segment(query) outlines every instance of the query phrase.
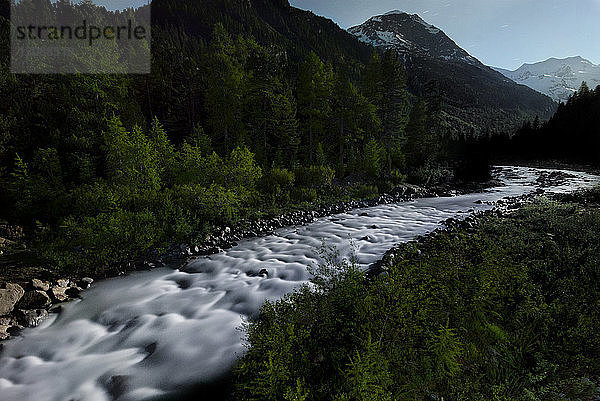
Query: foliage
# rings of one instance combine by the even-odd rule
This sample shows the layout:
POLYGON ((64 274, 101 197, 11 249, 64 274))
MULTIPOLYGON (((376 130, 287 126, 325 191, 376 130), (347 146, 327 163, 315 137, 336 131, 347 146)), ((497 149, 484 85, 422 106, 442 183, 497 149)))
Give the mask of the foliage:
MULTIPOLYGON (((43 255, 47 263, 59 268, 83 268, 128 262, 152 252, 203 238, 213 226, 229 224, 313 202, 332 202, 352 196, 371 197, 403 181, 408 172, 422 167, 414 154, 422 151, 421 127, 430 132, 435 120, 426 109, 420 120, 407 125, 411 102, 402 62, 393 52, 371 55, 373 49, 324 19, 289 7, 285 1, 258 0, 254 2, 206 0, 199 5, 169 0, 153 1, 152 73, 147 75, 12 75, 6 51, 0 59, 0 90, 6 96, 0 107, 0 186, 0 218, 24 226, 32 249, 43 255), (38 224, 48 229, 42 235, 35 230, 38 224), (153 230, 143 230, 144 221, 153 230)), ((62 10, 68 3, 40 2, 48 13, 62 10)), ((73 8, 101 13, 109 12, 85 2, 73 8)), ((0 17, 0 29, 8 32, 8 19, 0 17)), ((0 45, 8 49, 8 34, 3 36, 0 45)), ((448 165, 436 154, 437 164, 448 165)))
POLYGON ((517 133, 511 139, 498 136, 491 139, 486 143, 488 152, 498 158, 504 158, 508 155, 525 160, 553 159, 562 161, 598 165, 599 161, 597 152, 600 142, 598 131, 600 124, 600 86, 593 90, 588 87, 587 83, 583 82, 579 90, 573 94, 567 102, 560 104, 554 116, 548 121, 542 124, 538 116, 524 123, 517 133), (568 139, 564 136, 565 131, 569 133, 568 139))
POLYGON ((370 199, 375 197, 379 194, 379 190, 377 186, 362 184, 360 184, 355 186, 351 189, 355 197, 361 199, 370 199))
POLYGON ((380 176, 386 156, 386 153, 384 148, 381 144, 374 140, 370 140, 364 147, 363 170, 372 178, 377 178, 380 176))
POLYGON ((335 175, 335 172, 332 168, 319 165, 318 166, 300 167, 295 169, 296 181, 298 185, 309 187, 316 189, 325 189, 331 185, 335 175))
POLYGON ((596 209, 542 200, 507 217, 485 217, 474 232, 457 229, 432 235, 421 241, 403 245, 378 277, 366 278, 353 263, 340 261, 333 253, 316 271, 313 283, 277 302, 265 304, 257 320, 247 326, 249 348, 236 370, 237 384, 236 399, 282 399, 287 389, 301 388, 307 400, 498 400, 591 400, 599 395, 600 347, 596 329, 600 324, 599 246, 596 238, 600 225, 600 212, 596 209))
POLYGON ((305 202, 310 203, 314 202, 317 198, 318 197, 317 192, 314 188, 296 188, 293 192, 293 199, 298 202, 305 202))
POLYGON ((286 204, 290 202, 290 192, 293 188, 295 179, 294 173, 284 169, 274 168, 265 177, 262 184, 264 189, 262 190, 271 197, 273 203, 286 204))

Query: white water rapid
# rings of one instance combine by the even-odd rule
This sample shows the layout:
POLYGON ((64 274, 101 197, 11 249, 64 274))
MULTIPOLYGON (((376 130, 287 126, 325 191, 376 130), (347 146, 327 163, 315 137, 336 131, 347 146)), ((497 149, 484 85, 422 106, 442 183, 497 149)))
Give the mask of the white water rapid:
MULTIPOLYGON (((256 313, 264 301, 277 299, 310 279, 306 268, 319 262, 318 251, 323 241, 337 248, 342 256, 350 256, 352 239, 359 263, 365 267, 381 258, 386 251, 398 243, 432 231, 449 217, 464 216, 471 210, 484 210, 493 207, 486 204, 510 196, 517 196, 537 190, 536 180, 543 170, 529 168, 505 167, 496 169, 495 175, 507 185, 480 193, 447 198, 433 198, 369 208, 319 219, 308 226, 279 229, 274 235, 240 241, 238 245, 222 253, 193 260, 181 270, 163 268, 99 282, 82 294, 83 299, 64 305, 61 313, 53 315, 38 328, 24 330, 21 336, 5 343, 0 358, 0 401, 68 401, 141 400, 214 380, 229 371, 238 355, 244 352, 240 327, 244 317, 256 313), (245 273, 268 269, 269 277, 251 277, 245 273)), ((566 184, 545 189, 554 192, 566 192, 595 185, 600 178, 585 173, 569 172, 574 175, 566 184)))

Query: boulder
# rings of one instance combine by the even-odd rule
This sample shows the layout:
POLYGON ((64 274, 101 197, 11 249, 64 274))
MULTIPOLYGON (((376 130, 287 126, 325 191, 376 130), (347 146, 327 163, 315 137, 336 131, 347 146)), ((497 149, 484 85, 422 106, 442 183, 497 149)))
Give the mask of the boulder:
POLYGON ((21 299, 24 294, 23 288, 17 284, 10 283, 6 283, 0 286, 0 316, 9 314, 13 310, 16 303, 21 299))
POLYGON ((11 326, 5 331, 11 336, 18 336, 24 328, 23 326, 19 325, 13 325, 15 326, 11 326))
POLYGON ((25 327, 36 327, 46 319, 48 318, 49 314, 45 309, 35 309, 31 310, 19 310, 18 315, 19 322, 25 327))
POLYGON ((17 322, 14 316, 3 316, 5 317, 0 317, 0 326, 9 326, 9 327, 14 325, 18 323, 17 322))
POLYGON ((56 286, 51 288, 50 292, 51 298, 58 302, 62 302, 68 300, 69 296, 66 293, 67 288, 65 287, 56 286))
POLYGON ((0 341, 8 339, 10 336, 10 334, 8 333, 8 329, 12 326, 6 325, 0 325, 0 341))
POLYGON ((37 290, 32 291, 27 291, 19 301, 16 306, 17 308, 22 309, 28 309, 26 310, 44 308, 49 305, 51 301, 48 295, 43 291, 37 290))
POLYGON ((35 290, 46 291, 50 290, 50 283, 48 282, 37 279, 32 279, 30 283, 30 287, 35 290))
POLYGON ((71 287, 67 289, 66 288, 65 294, 72 298, 74 298, 79 297, 83 289, 79 287, 71 287))
POLYGON ((106 386, 108 393, 111 397, 111 399, 117 399, 121 397, 127 390, 129 386, 129 376, 121 375, 110 376, 106 383, 106 386))
POLYGON ((84 289, 85 289, 89 288, 94 281, 93 279, 88 277, 85 277, 78 281, 78 286, 84 289))
POLYGON ((58 279, 57 282, 57 286, 60 287, 65 288, 69 286, 70 282, 70 280, 68 279, 58 279))

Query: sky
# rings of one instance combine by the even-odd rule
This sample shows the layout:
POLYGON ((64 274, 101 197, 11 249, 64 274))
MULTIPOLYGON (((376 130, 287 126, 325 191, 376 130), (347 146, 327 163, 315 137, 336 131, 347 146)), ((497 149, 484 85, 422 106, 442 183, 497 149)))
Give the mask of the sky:
POLYGON ((524 63, 543 61, 551 57, 562 58, 572 56, 581 56, 596 64, 600 64, 600 0, 289 0, 292 5, 331 19, 343 28, 348 28, 362 23, 372 16, 382 14, 391 10, 398 10, 418 14, 426 21, 441 29, 460 46, 487 65, 514 70, 524 63))

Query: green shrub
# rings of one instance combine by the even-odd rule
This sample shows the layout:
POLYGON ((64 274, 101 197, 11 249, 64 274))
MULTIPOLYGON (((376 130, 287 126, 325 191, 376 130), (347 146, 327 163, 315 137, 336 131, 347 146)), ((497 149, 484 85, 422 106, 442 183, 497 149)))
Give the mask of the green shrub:
POLYGON ((442 184, 450 182, 453 178, 453 172, 449 169, 437 166, 431 166, 427 167, 420 167, 414 170, 409 174, 408 179, 411 183, 422 185, 433 185, 442 184))
POLYGON ((293 192, 293 197, 294 201, 299 202, 305 202, 310 203, 314 202, 317 198, 317 193, 315 189, 313 188, 296 188, 293 192))
POLYGON ((390 154, 391 164, 393 169, 397 169, 401 171, 406 171, 406 157, 400 145, 391 147, 390 154))
POLYGON ((398 185, 403 183, 405 182, 407 178, 405 174, 401 174, 403 173, 398 169, 393 169, 390 173, 390 179, 394 185, 398 185))
POLYGON ((59 268, 71 270, 81 267, 94 266, 98 268, 114 263, 121 263, 138 258, 157 244, 157 239, 162 237, 162 231, 154 214, 150 211, 132 212, 121 210, 107 211, 92 217, 81 217, 69 216, 63 220, 53 241, 42 245, 43 255, 48 259, 54 262, 59 268))
POLYGON ((377 184, 378 193, 383 194, 391 192, 395 187, 395 186, 391 181, 387 180, 379 180, 378 179, 377 184))
POLYGON ((262 170, 257 164, 253 153, 246 147, 238 147, 232 151, 227 160, 226 177, 226 187, 235 187, 254 188, 262 176, 262 170))
POLYGON ((287 169, 274 168, 269 171, 269 173, 263 177, 262 184, 263 191, 265 192, 270 199, 272 204, 284 205, 289 203, 290 199, 290 192, 294 186, 295 174, 287 169))
POLYGON ((475 400, 518 401, 541 400, 591 400, 597 398, 600 381, 600 344, 597 333, 600 326, 600 269, 600 246, 596 238, 600 229, 600 210, 541 201, 506 218, 485 218, 474 232, 456 230, 438 233, 422 241, 402 245, 392 260, 384 265, 385 275, 367 279, 353 263, 341 261, 336 254, 329 254, 315 271, 312 286, 305 286, 282 300, 264 305, 258 318, 247 326, 249 349, 236 368, 236 400, 275 400, 294 390, 312 400, 475 400))
POLYGON ((362 199, 368 199, 373 198, 379 195, 379 190, 377 186, 368 185, 364 184, 360 184, 353 187, 351 191, 354 197, 362 199))
POLYGON ((296 178, 296 182, 298 186, 313 188, 319 190, 330 186, 335 176, 335 171, 331 168, 327 166, 311 166, 309 167, 299 167, 295 169, 296 178))
POLYGON ((173 188, 173 195, 175 203, 185 210, 190 211, 198 219, 202 221, 210 221, 218 223, 229 224, 236 221, 240 204, 237 196, 234 192, 214 183, 209 188, 199 185, 192 185, 178 186, 173 188))

